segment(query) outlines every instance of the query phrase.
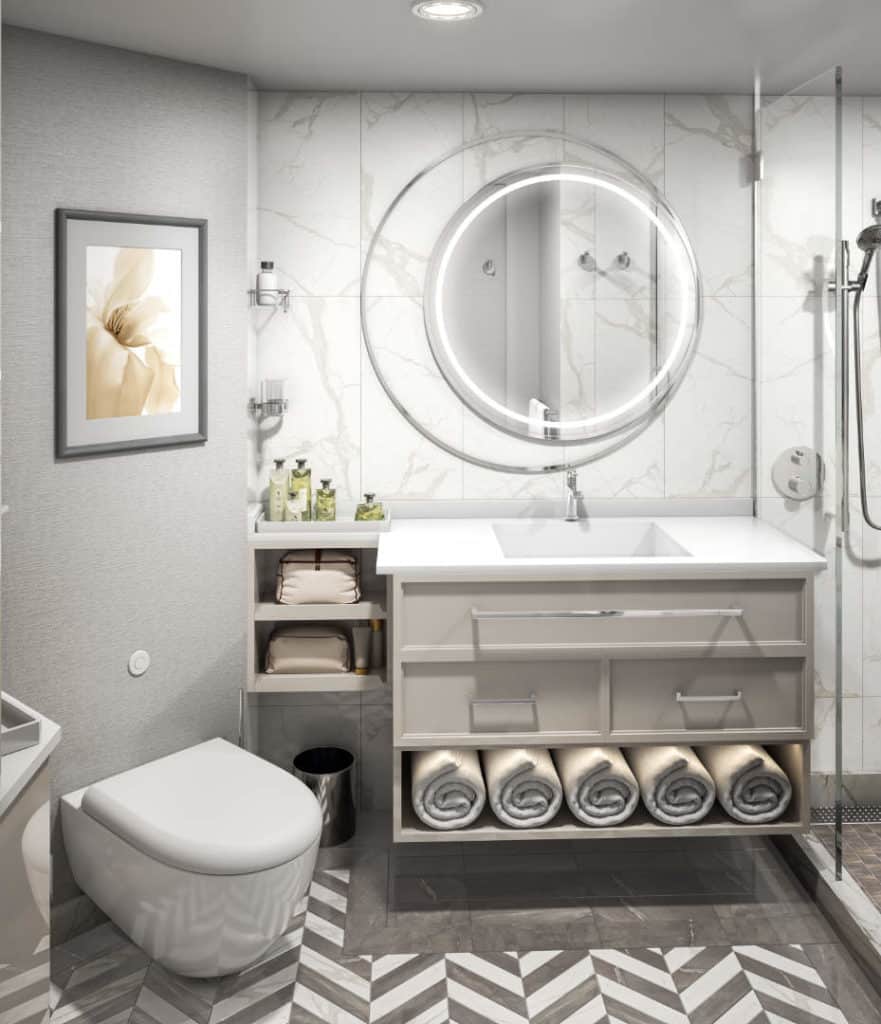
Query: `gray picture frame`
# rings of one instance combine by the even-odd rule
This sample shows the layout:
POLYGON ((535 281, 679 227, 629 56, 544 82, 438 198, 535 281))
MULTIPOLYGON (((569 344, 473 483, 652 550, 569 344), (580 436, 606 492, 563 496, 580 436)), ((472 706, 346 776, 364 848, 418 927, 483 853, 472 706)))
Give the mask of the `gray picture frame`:
POLYGON ((65 459, 142 451, 204 444, 207 440, 207 274, 206 270, 207 220, 201 219, 145 215, 64 208, 56 208, 55 215, 56 278, 55 283, 55 453, 57 459, 65 459), (71 340, 69 308, 71 303, 69 261, 71 255, 69 237, 71 226, 83 221, 116 225, 139 225, 154 228, 193 229, 198 250, 196 274, 198 294, 195 300, 197 371, 195 375, 197 390, 196 429, 178 433, 158 433, 154 436, 106 440, 95 443, 76 443, 71 438, 71 403, 69 399, 69 364, 71 356, 71 340))

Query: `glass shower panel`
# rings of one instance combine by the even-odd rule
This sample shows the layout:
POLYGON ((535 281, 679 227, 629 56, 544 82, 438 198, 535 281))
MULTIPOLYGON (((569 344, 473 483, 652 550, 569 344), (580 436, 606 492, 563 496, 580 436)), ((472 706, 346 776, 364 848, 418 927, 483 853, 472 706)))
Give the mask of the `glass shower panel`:
POLYGON ((842 219, 841 194, 842 101, 840 69, 833 69, 786 93, 765 97, 756 92, 755 231, 754 275, 756 443, 755 490, 757 515, 828 557, 828 569, 817 578, 815 598, 815 709, 816 737, 812 745, 811 803, 819 817, 829 821, 829 846, 840 851, 840 804, 843 762, 842 725, 843 693, 856 692, 858 663, 846 656, 855 618, 848 619, 848 580, 855 567, 855 553, 848 548, 846 533, 848 509, 838 472, 841 448, 839 292, 836 288, 842 219), (814 449, 821 455, 826 471, 825 485, 817 498, 799 502, 776 491, 770 469, 780 454, 793 447, 814 449))

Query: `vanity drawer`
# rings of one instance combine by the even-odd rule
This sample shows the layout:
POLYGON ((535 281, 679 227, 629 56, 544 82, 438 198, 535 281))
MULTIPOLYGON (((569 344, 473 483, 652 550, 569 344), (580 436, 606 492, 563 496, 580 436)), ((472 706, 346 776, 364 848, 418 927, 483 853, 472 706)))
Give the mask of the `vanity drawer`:
POLYGON ((611 735, 656 733, 689 735, 704 732, 724 734, 758 731, 809 734, 810 725, 804 660, 783 659, 646 660, 620 661, 611 664, 611 735))
POLYGON ((456 647, 466 658, 502 648, 590 648, 603 646, 786 642, 803 644, 806 639, 804 579, 744 581, 694 580, 661 581, 582 581, 543 583, 456 583, 413 582, 405 583, 399 621, 403 658, 418 660, 421 652, 456 647))
POLYGON ((601 730, 600 691, 600 664, 596 662, 556 662, 552 663, 522 662, 410 664, 404 667, 400 688, 400 728, 403 741, 429 736, 488 737, 511 734, 525 734, 540 740, 542 734, 582 733, 595 737, 601 730))

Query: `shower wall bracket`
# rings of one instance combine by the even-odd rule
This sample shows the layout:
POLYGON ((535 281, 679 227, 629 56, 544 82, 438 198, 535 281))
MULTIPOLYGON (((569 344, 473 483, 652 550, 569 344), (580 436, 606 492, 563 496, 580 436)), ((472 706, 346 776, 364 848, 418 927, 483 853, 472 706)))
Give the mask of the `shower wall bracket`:
POLYGON ((824 464, 821 456, 813 447, 797 446, 787 449, 779 455, 772 466, 771 475, 775 487, 781 495, 788 499, 801 502, 809 500, 822 492, 825 473, 824 464))

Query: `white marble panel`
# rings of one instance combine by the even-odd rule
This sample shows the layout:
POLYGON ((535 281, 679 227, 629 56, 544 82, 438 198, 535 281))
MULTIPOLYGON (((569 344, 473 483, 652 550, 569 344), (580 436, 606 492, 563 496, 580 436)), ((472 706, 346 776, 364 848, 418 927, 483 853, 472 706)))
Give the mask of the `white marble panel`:
MULTIPOLYGON (((551 445, 544 446, 503 434, 466 409, 464 417, 464 450, 475 457, 489 461, 500 461, 506 465, 538 466, 563 464, 563 448, 551 445)), ((564 474, 560 472, 523 474, 497 471, 467 463, 464 467, 464 498, 469 499, 522 500, 527 499, 562 499, 564 474)))
POLYGON ((859 509, 855 507, 856 517, 853 521, 854 529, 862 528, 862 552, 861 572, 862 591, 861 596, 862 618, 862 692, 866 698, 881 698, 881 535, 862 522, 859 509))
POLYGON ((751 227, 752 193, 749 156, 752 149, 751 99, 746 96, 677 96, 666 96, 665 173, 666 195, 682 222, 696 252, 706 295, 745 296, 751 294, 751 227))
POLYGON ((648 383, 652 375, 652 351, 655 326, 653 306, 647 299, 598 299, 595 305, 596 408, 599 413, 609 413, 626 403, 648 383))
POLYGON ((704 321, 697 350, 684 378, 665 410, 665 494, 670 497, 742 497, 751 494, 751 301, 747 298, 711 298, 704 305, 704 321))
MULTIPOLYGON (((815 709, 816 735, 811 747, 812 757, 811 772, 832 772, 835 768, 835 701, 829 697, 816 698, 815 709)), ((863 766, 863 701, 857 698, 846 698, 843 702, 842 724, 843 728, 843 766, 845 771, 859 771, 863 766)))
POLYGON ((262 447, 264 457, 261 469, 260 486, 264 489, 273 458, 308 457, 315 479, 332 476, 339 500, 355 500, 360 492, 360 324, 357 298, 295 298, 287 315, 279 309, 266 313, 258 312, 258 344, 259 379, 285 379, 289 410, 276 432, 277 421, 267 420, 262 427, 269 432, 262 447))
POLYGON ((825 299, 795 297, 765 297, 760 301, 759 398, 759 415, 760 419, 758 493, 762 496, 776 495, 771 479, 771 468, 778 455, 791 446, 808 444, 823 453, 829 474, 834 474, 834 407, 833 370, 834 316, 825 299))
POLYGON ((764 296, 805 296, 816 291, 819 265, 824 277, 831 272, 834 264, 836 174, 835 169, 835 100, 830 96, 795 96, 777 98, 762 109, 763 182, 761 191, 760 248, 761 256, 760 271, 761 291, 764 296))
POLYGON ((864 771, 881 772, 881 697, 866 697, 862 703, 862 767, 864 771))
MULTIPOLYGON (((521 131, 562 131, 564 126, 563 99, 561 95, 531 94, 468 93, 464 99, 464 135, 466 141, 521 131)), ((563 156, 562 142, 545 138, 520 139, 502 139, 466 152, 464 166, 465 197, 469 196, 482 186, 503 174, 534 165, 561 161, 563 156)))
POLYGON ((262 92, 259 104, 259 221, 260 259, 275 260, 281 288, 290 288, 295 295, 321 297, 358 295, 360 270, 360 99, 357 93, 262 92))
MULTIPOLYGON (((647 177, 661 190, 664 186, 664 98, 661 94, 643 95, 609 95, 566 95, 564 110, 564 125, 567 134, 613 151, 647 177)), ((583 150, 576 148, 571 154, 567 146, 567 155, 582 157, 583 150)))
MULTIPOLYGON (((363 254, 388 208, 403 187, 428 166, 453 151, 463 140, 463 95, 455 93, 363 93, 361 100, 361 230, 363 254)), ((463 196, 463 159, 461 154, 447 160, 415 184, 386 222, 373 254, 365 292, 369 295, 422 296, 426 267, 434 245, 447 221, 461 204, 463 196)))
POLYGON ((664 426, 663 417, 657 417, 638 433, 615 442, 620 446, 608 448, 610 442, 606 441, 596 447, 609 451, 603 457, 580 467, 578 471, 579 487, 583 491, 588 509, 592 498, 659 498, 664 496, 664 426))
MULTIPOLYGON (((363 487, 384 497, 457 499, 462 497, 462 462, 428 440, 408 422, 393 405, 376 377, 365 349, 362 355, 362 391, 363 487)), ((422 322, 422 303, 416 298, 377 298, 370 301, 367 312, 372 344, 384 378, 396 395, 405 396, 409 412, 416 417, 437 437, 458 450, 462 446, 463 413, 461 404, 442 378, 429 350, 422 322)))

